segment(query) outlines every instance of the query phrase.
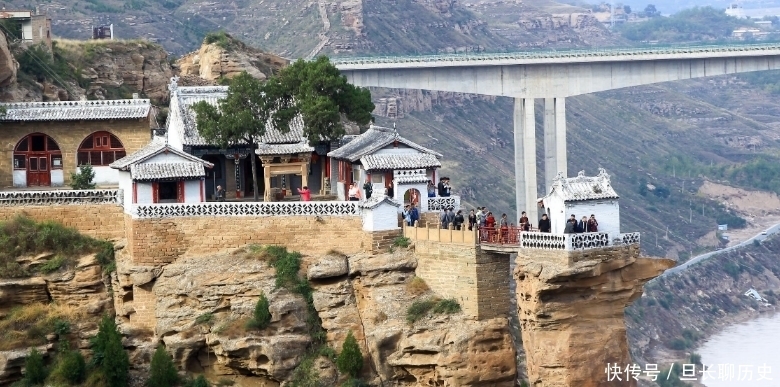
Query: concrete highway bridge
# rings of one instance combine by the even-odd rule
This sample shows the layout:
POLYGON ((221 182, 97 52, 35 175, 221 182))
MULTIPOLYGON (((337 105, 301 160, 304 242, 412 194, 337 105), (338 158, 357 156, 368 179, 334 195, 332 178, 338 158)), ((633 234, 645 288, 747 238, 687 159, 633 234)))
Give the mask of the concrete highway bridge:
POLYGON ((544 121, 545 187, 549 188, 558 171, 567 175, 565 104, 565 97, 634 86, 712 76, 748 72, 780 69, 780 43, 767 44, 637 48, 625 49, 546 51, 508 53, 346 58, 330 59, 352 83, 358 86, 433 90, 510 97, 514 98, 514 123, 516 202, 518 212, 525 209, 530 219, 538 219, 537 206, 536 153, 534 103, 535 98, 544 99, 544 121))

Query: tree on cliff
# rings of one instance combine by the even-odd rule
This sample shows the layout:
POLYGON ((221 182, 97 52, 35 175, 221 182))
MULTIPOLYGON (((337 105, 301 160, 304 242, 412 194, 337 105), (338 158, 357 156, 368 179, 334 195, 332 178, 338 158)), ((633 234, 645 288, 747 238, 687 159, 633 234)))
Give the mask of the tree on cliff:
POLYGON ((266 124, 271 117, 271 113, 277 105, 278 96, 274 93, 279 91, 279 87, 271 87, 271 83, 263 83, 246 72, 242 72, 230 81, 226 98, 219 101, 217 106, 212 105, 205 101, 201 101, 191 106, 196 115, 197 129, 200 135, 208 142, 219 146, 224 150, 230 145, 244 143, 250 147, 254 198, 256 202, 259 198, 256 159, 254 152, 257 147, 257 140, 266 133, 266 124))
POLYGON ((153 356, 150 366, 150 376, 147 382, 147 387, 171 387, 177 385, 180 381, 178 373, 170 355, 168 354, 163 345, 159 345, 153 356))
POLYGON ((248 327, 261 330, 267 328, 270 324, 272 316, 269 309, 270 305, 269 301, 266 296, 264 292, 262 292, 255 307, 252 320, 249 321, 248 327))
POLYGON ((122 344, 122 337, 113 318, 107 315, 104 315, 99 325, 99 330, 97 335, 93 339, 92 345, 93 349, 93 362, 95 366, 98 366, 104 377, 108 387, 124 387, 128 385, 128 380, 129 358, 122 344))
POLYGON ((342 115, 360 125, 369 124, 374 107, 369 89, 352 86, 335 66, 324 55, 313 61, 305 61, 300 59, 290 66, 281 70, 279 77, 268 81, 279 89, 280 107, 274 115, 274 123, 277 128, 289 128, 290 121, 300 114, 304 123, 304 132, 311 145, 315 145, 322 139, 332 140, 341 138, 345 133, 341 120, 342 115))
POLYGON ((342 346, 342 350, 336 359, 336 363, 339 371, 352 377, 356 377, 363 368, 363 357, 357 342, 351 330, 350 330, 342 346))

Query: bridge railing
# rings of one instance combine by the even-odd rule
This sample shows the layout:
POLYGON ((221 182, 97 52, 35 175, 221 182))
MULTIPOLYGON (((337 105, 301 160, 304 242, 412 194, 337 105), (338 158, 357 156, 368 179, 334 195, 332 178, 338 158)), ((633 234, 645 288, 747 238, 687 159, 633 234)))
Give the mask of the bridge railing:
POLYGON ((585 50, 581 49, 524 51, 516 52, 488 52, 457 54, 442 54, 411 56, 371 56, 336 58, 331 58, 331 62, 335 65, 394 63, 434 62, 447 61, 519 59, 562 58, 575 57, 630 55, 659 54, 673 54, 717 52, 727 52, 753 50, 780 50, 780 43, 762 43, 758 44, 720 44, 698 45, 659 45, 619 48, 585 50))

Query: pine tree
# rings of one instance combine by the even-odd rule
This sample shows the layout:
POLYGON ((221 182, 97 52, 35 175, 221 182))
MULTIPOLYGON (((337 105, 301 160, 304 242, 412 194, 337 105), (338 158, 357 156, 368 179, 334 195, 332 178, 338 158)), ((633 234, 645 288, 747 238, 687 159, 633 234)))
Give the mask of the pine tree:
POLYGON ((25 381, 30 385, 37 385, 43 383, 47 377, 42 354, 35 348, 33 348, 30 353, 25 362, 25 381))
POLYGON ((170 355, 168 354, 163 345, 160 345, 155 352, 152 359, 150 367, 150 376, 147 382, 147 387, 171 387, 177 385, 180 380, 177 370, 170 355))
POLYGON ((271 320, 271 314, 269 310, 269 301, 263 292, 260 297, 256 305, 253 315, 255 324, 258 329, 265 329, 270 324, 271 320))
POLYGON ((363 357, 357 342, 351 330, 350 330, 342 346, 342 350, 335 361, 340 372, 347 374, 355 378, 363 368, 363 357))
POLYGON ((128 383, 129 357, 122 344, 122 338, 120 333, 113 318, 105 314, 99 325, 99 330, 93 342, 93 348, 94 354, 93 361, 95 365, 99 366, 106 380, 108 387, 125 387, 128 383))

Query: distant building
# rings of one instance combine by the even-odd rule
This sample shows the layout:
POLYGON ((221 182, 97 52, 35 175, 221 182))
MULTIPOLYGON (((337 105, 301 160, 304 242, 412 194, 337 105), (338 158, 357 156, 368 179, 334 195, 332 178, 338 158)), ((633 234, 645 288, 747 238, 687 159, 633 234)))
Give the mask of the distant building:
POLYGON ((737 4, 730 4, 725 11, 726 15, 735 17, 741 19, 748 18, 745 14, 744 10, 741 5, 737 4))
POLYGON ((15 11, 0 10, 0 19, 9 19, 20 23, 21 40, 26 43, 37 44, 44 43, 50 50, 52 46, 51 25, 51 19, 44 15, 34 15, 32 11, 27 10, 15 11))
POLYGON ((114 40, 114 33, 113 24, 109 24, 111 25, 105 26, 92 27, 92 39, 95 40, 103 39, 114 40))

